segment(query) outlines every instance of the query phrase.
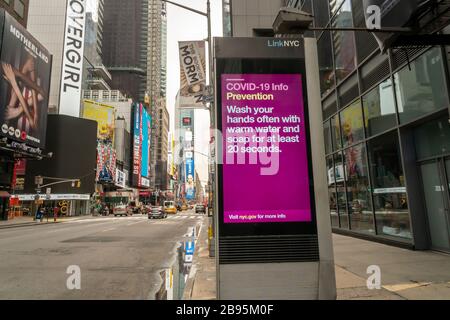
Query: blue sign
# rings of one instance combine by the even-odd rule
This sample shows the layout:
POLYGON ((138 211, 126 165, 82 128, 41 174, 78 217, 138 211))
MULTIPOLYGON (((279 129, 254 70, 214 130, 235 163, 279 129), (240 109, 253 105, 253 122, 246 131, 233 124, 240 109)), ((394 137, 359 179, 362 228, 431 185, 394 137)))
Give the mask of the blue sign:
POLYGON ((187 241, 185 244, 185 254, 188 255, 193 255, 195 250, 195 245, 194 241, 187 241))
POLYGON ((190 159, 186 159, 186 199, 189 200, 193 200, 195 197, 195 168, 194 159, 192 158, 190 159))
POLYGON ((144 106, 142 109, 142 142, 141 164, 141 176, 148 178, 149 176, 149 160, 150 144, 151 122, 151 118, 144 106))

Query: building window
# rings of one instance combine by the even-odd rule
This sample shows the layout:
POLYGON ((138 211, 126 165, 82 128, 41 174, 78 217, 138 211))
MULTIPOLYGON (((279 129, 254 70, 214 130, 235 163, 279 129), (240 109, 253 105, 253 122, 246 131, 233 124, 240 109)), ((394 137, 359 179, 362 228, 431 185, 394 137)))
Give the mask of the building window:
POLYGON ((22 1, 23 0, 15 0, 14 3, 14 11, 20 16, 18 17, 24 18, 25 12, 25 7, 22 1))
POLYGON ((325 32, 322 36, 318 42, 318 54, 320 73, 321 93, 325 95, 330 92, 335 85, 335 77, 333 64, 332 53, 332 46, 330 32, 325 32))
POLYGON ((397 131, 394 131, 371 140, 368 144, 369 148, 370 170, 373 183, 373 194, 375 214, 378 234, 410 239, 412 238, 410 224, 404 175, 400 157, 399 145, 397 131))
POLYGON ((334 179, 336 186, 336 190, 337 204, 341 228, 345 229, 349 229, 349 223, 347 209, 347 204, 348 204, 346 196, 345 178, 344 165, 344 159, 342 153, 336 153, 334 157, 335 168, 334 179))
POLYGON ((429 122, 418 127, 414 131, 416 151, 418 159, 424 159, 443 155, 450 154, 450 125, 448 121, 448 117, 443 117, 443 118, 429 122))
POLYGON ((336 115, 331 118, 331 131, 332 135, 333 149, 334 151, 338 150, 342 148, 341 134, 339 117, 340 116, 336 115))
POLYGON ((326 154, 330 154, 332 151, 332 139, 330 122, 329 120, 324 123, 324 134, 325 146, 325 150, 326 154))
POLYGON ((425 115, 448 106, 449 102, 445 81, 443 63, 440 48, 437 47, 432 49, 413 62, 410 67, 406 67, 394 75, 396 93, 401 123, 406 123, 425 115))
POLYGON ((365 144, 361 144, 344 150, 345 164, 345 176, 347 191, 347 198, 351 229, 363 232, 371 233, 375 234, 372 203, 370 190, 369 175, 367 167, 367 156, 365 144))
MULTIPOLYGON (((344 79, 354 70, 356 66, 355 62, 356 56, 354 32, 344 31, 333 31, 333 43, 335 60, 336 76, 337 80, 340 81, 344 79)), ((338 10, 337 15, 332 19, 332 28, 353 28, 353 21, 351 5, 351 0, 345 0, 343 4, 338 10)), ((343 1, 336 1, 337 3, 341 3, 343 1)))
POLYGON ((371 136, 379 134, 393 128, 397 123, 395 106, 394 93, 391 79, 388 79, 363 97, 363 103, 367 136, 371 136))
POLYGON ((340 113, 341 124, 344 147, 347 147, 352 145, 363 140, 364 138, 364 124, 361 105, 360 100, 358 100, 345 109, 340 113))
POLYGON ((331 223, 333 227, 339 227, 339 220, 337 202, 336 185, 335 170, 333 162, 333 157, 329 156, 326 160, 327 164, 327 170, 328 174, 327 175, 329 194, 329 203, 330 209, 331 223))

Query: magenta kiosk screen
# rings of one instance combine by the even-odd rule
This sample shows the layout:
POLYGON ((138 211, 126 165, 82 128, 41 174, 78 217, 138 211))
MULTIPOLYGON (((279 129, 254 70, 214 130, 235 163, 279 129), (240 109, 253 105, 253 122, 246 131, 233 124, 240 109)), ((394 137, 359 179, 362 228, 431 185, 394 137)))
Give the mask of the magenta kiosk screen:
POLYGON ((222 114, 223 164, 222 168, 224 224, 262 223, 312 222, 310 177, 303 91, 301 74, 221 74, 222 114))

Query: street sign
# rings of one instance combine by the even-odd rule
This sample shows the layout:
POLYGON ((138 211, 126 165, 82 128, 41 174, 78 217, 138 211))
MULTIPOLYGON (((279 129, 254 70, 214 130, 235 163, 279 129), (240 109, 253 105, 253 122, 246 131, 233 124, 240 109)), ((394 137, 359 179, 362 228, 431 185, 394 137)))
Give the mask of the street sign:
POLYGON ((193 255, 195 250, 195 245, 194 241, 187 241, 185 244, 185 254, 188 255, 193 255))

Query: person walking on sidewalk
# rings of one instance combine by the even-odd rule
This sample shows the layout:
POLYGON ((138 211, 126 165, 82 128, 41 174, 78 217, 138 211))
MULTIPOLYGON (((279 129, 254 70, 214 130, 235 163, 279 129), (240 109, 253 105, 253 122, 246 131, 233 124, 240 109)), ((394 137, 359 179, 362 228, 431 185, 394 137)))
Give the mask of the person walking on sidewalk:
POLYGON ((36 212, 35 219, 36 221, 40 220, 42 223, 43 214, 42 210, 42 206, 40 205, 39 205, 36 212))

